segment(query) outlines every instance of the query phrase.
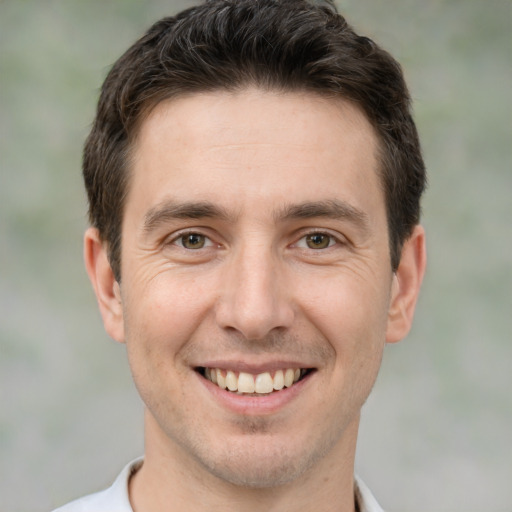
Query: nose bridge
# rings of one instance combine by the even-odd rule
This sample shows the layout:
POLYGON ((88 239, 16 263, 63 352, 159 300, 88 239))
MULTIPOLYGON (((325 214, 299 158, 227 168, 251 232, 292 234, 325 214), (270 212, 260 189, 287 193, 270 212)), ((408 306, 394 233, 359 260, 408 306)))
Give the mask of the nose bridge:
POLYGON ((293 317, 293 311, 283 282, 284 278, 279 259, 270 245, 262 241, 252 241, 244 244, 235 251, 226 270, 227 274, 223 282, 217 316, 222 327, 236 329, 247 339, 255 340, 264 338, 269 332, 277 328, 288 327, 293 317))

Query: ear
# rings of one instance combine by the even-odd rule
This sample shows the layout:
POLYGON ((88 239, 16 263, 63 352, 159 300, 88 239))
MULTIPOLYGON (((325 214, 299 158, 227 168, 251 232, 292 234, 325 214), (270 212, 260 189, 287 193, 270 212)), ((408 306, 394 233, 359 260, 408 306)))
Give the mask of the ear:
POLYGON ((115 340, 122 343, 124 342, 124 333, 123 312, 120 289, 118 282, 116 281, 108 259, 106 244, 101 241, 97 228, 88 228, 85 233, 84 238, 84 257, 86 269, 94 290, 102 317, 105 329, 109 336, 115 340))
POLYGON ((407 335, 411 328, 416 304, 426 265, 426 245, 424 228, 418 225, 403 246, 399 266, 393 277, 390 307, 388 313, 386 341, 392 343, 399 341, 407 335))

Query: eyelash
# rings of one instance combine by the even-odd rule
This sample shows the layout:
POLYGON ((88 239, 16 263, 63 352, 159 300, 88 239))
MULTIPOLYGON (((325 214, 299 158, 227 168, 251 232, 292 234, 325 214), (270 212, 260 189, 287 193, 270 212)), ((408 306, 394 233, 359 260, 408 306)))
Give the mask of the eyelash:
POLYGON ((319 230, 315 231, 308 232, 302 235, 293 245, 302 249, 316 251, 321 251, 332 247, 336 245, 342 245, 343 243, 340 238, 328 232, 319 230), (307 246, 308 241, 308 237, 320 236, 318 235, 326 237, 329 239, 328 245, 325 247, 318 247, 314 248, 307 246), (305 246, 301 247, 300 244, 303 242, 305 246))
POLYGON ((170 245, 175 245, 183 249, 192 251, 207 248, 213 246, 214 244, 210 237, 200 232, 191 230, 191 231, 182 232, 173 237, 169 242, 170 245), (185 247, 183 243, 183 240, 190 236, 195 236, 200 237, 204 239, 205 245, 196 249, 185 247))
MULTIPOLYGON (((344 244, 339 238, 328 232, 324 231, 311 231, 302 235, 292 246, 297 247, 304 250, 321 251, 337 245, 344 244), (328 244, 324 247, 308 247, 308 237, 313 237, 315 236, 323 236, 328 238, 328 244)), ((187 251, 194 251, 208 248, 215 245, 210 237, 198 231, 191 230, 189 231, 181 232, 173 237, 168 243, 171 245, 175 245, 187 251), (183 242, 186 237, 195 236, 203 238, 204 244, 200 247, 194 248, 186 247, 183 242)))

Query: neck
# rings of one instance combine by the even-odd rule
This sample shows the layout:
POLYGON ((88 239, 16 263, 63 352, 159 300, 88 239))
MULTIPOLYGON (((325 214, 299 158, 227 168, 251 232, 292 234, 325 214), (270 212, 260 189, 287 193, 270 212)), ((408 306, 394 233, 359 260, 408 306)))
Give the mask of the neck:
POLYGON ((130 480, 130 499, 134 512, 146 511, 161 512, 172 510, 202 511, 206 509, 232 512, 243 510, 248 512, 293 510, 298 511, 355 512, 353 475, 355 451, 359 418, 346 428, 343 436, 329 452, 319 459, 314 465, 293 481, 274 487, 257 488, 235 485, 212 474, 204 466, 165 435, 151 415, 146 412, 146 450, 144 465, 130 480))

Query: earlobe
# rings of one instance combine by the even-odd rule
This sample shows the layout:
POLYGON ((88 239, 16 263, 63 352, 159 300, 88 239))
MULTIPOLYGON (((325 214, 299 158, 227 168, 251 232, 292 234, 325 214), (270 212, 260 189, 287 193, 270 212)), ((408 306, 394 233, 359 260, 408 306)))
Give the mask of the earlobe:
POLYGON ((124 342, 124 334, 123 311, 120 289, 119 285, 114 276, 108 257, 106 246, 101 240, 97 229, 91 227, 86 230, 84 237, 84 257, 86 269, 97 299, 100 312, 102 316, 105 329, 111 338, 119 342, 124 342))
POLYGON ((392 343, 399 341, 407 335, 412 324, 415 308, 426 266, 426 250, 425 233, 423 227, 418 225, 403 246, 400 263, 393 279, 391 298, 387 324, 386 341, 392 343))

